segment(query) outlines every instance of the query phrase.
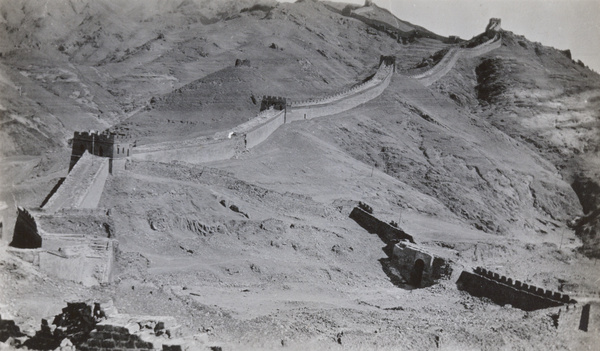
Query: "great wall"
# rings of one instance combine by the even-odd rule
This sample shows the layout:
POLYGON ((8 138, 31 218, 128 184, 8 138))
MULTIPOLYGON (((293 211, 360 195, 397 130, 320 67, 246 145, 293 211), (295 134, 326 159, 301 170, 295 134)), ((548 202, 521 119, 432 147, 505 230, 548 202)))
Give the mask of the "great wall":
MULTIPOLYGON (((113 133, 75 132, 73 140, 70 172, 57 189, 40 208, 30 209, 19 207, 13 238, 9 252, 31 263, 47 274, 63 279, 73 280, 89 286, 110 282, 118 245, 109 211, 98 208, 105 184, 110 174, 124 172, 126 160, 154 161, 161 162, 181 161, 196 164, 230 159, 262 143, 283 124, 342 113, 377 98, 388 86, 397 69, 394 56, 381 56, 377 71, 369 80, 334 94, 300 101, 290 101, 286 98, 264 96, 258 116, 234 128, 208 137, 138 146, 134 147, 127 137, 113 133)), ((390 257, 394 266, 407 282, 416 287, 425 287, 451 275, 452 260, 430 252, 416 243, 412 235, 406 233, 394 223, 386 223, 373 216, 371 208, 362 204, 352 210, 350 217, 368 232, 377 234, 391 248, 390 257)), ((478 297, 487 297, 501 305, 508 304, 527 311, 576 302, 567 295, 525 284, 478 267, 473 272, 463 271, 456 283, 458 288, 478 297)), ((165 319, 175 327, 172 317, 146 318, 151 325, 144 338, 138 335, 145 327, 144 317, 114 315, 103 322, 95 323, 89 333, 89 340, 77 345, 84 350, 95 350, 101 348, 182 350, 180 341, 165 338, 165 319)), ((418 69, 401 73, 408 79, 412 79, 424 89, 446 75, 460 59, 476 58, 502 46, 499 19, 492 19, 485 32, 493 32, 493 38, 473 48, 451 47, 436 65, 423 70, 418 69)), ((20 333, 14 325, 0 319, 0 325, 15 335, 20 333)))
MULTIPOLYGON (((323 97, 299 101, 293 101, 280 97, 264 97, 261 103, 261 111, 256 117, 228 131, 217 133, 212 137, 208 137, 138 146, 134 146, 127 136, 109 132, 75 132, 73 137, 70 173, 39 209, 29 209, 19 208, 11 250, 18 254, 19 250, 30 250, 20 255, 40 265, 44 262, 59 261, 46 266, 47 271, 53 271, 49 266, 62 267, 61 260, 80 260, 85 267, 85 256, 94 269, 105 273, 94 275, 100 278, 95 281, 76 276, 72 278, 78 281, 85 280, 86 284, 102 283, 110 279, 112 263, 116 242, 110 235, 109 219, 101 225, 107 231, 88 235, 79 229, 71 227, 66 230, 45 228, 49 221, 43 219, 53 216, 77 222, 77 211, 89 210, 88 215, 101 221, 105 210, 97 209, 108 174, 117 174, 125 169, 126 160, 146 160, 162 162, 181 161, 196 164, 229 159, 262 143, 283 124, 342 113, 376 98, 387 88, 396 70, 395 56, 380 56, 377 72, 368 80, 351 88, 323 97), (101 256, 107 260, 103 268, 98 266, 98 260, 101 256), (64 241, 64 248, 55 243, 64 241), (68 248, 78 247, 79 253, 74 255, 77 250, 68 248), (48 255, 53 256, 53 260, 47 259, 48 255)), ((472 49, 452 48, 438 64, 416 75, 405 72, 404 76, 412 77, 422 85, 428 85, 450 71, 460 57, 474 57, 485 54, 501 45, 501 35, 499 31, 499 20, 493 19, 494 25, 488 25, 488 32, 492 31, 494 38, 472 49)), ((354 215, 369 230, 385 233, 386 241, 404 239, 412 241, 411 237, 386 223, 376 223, 367 212, 357 209, 354 215)), ((56 274, 62 275, 59 268, 56 274)))

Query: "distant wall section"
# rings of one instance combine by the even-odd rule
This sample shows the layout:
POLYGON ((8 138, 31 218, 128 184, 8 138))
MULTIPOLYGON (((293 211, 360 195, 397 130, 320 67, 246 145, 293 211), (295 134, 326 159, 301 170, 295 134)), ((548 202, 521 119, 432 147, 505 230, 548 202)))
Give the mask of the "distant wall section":
POLYGON ((428 86, 445 76, 454 66, 459 59, 464 58, 474 58, 485 54, 502 46, 502 42, 501 37, 498 35, 492 39, 476 47, 468 49, 464 49, 456 47, 450 49, 439 62, 428 70, 419 73, 409 74, 410 77, 415 79, 422 83, 423 85, 428 86))
POLYGON ((288 106, 287 115, 286 119, 288 123, 293 121, 304 120, 336 114, 349 110, 376 98, 388 87, 393 75, 395 64, 387 64, 390 62, 382 60, 382 64, 373 78, 365 83, 358 85, 348 90, 337 93, 333 95, 317 99, 312 99, 293 103, 288 106))

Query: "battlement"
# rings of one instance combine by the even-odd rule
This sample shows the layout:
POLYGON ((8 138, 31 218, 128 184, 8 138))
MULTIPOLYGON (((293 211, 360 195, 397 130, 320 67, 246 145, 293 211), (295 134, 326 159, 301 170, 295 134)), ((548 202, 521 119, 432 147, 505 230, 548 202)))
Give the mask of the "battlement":
POLYGON ((514 280, 485 269, 481 267, 478 267, 473 271, 477 274, 505 285, 533 294, 563 303, 567 303, 574 302, 569 295, 551 291, 531 285, 525 284, 518 280, 514 280))
POLYGON ((277 110, 283 110, 286 108, 287 104, 287 100, 285 97, 267 96, 263 96, 261 104, 260 111, 263 111, 268 109, 272 107, 277 110))
POLYGON ((93 130, 81 132, 74 131, 74 139, 79 139, 84 140, 88 139, 91 140, 93 139, 97 141, 104 142, 114 142, 115 140, 124 141, 132 139, 128 135, 119 133, 111 132, 107 130, 100 133, 93 130))
POLYGON ((463 290, 477 297, 486 297, 498 304, 503 305, 509 304, 516 308, 528 311, 558 306, 568 303, 576 303, 569 295, 541 288, 523 283, 487 270, 478 266, 473 273, 465 271, 462 272, 456 283, 459 290, 463 290))

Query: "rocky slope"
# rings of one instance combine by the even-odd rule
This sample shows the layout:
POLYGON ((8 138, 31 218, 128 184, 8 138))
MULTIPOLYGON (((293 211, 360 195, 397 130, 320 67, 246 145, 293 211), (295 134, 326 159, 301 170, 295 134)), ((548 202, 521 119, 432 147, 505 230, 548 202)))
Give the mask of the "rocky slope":
MULTIPOLYGON (((0 291, 0 314, 11 314, 25 328, 35 328, 41 317, 60 312, 64 299, 113 298, 119 311, 136 314, 165 314, 177 316, 188 334, 200 333, 229 349, 272 349, 284 346, 297 349, 580 349, 595 344, 598 333, 576 331, 577 313, 556 309, 527 313, 509 306, 500 307, 457 290, 454 283, 460 270, 481 265, 527 282, 587 299, 586 293, 598 289, 593 257, 598 254, 598 155, 600 76, 573 61, 564 53, 503 31, 503 47, 481 57, 460 60, 445 77, 427 88, 401 74, 426 62, 436 62, 451 44, 430 35, 402 44, 388 32, 343 14, 346 5, 305 0, 292 4, 178 0, 123 3, 115 0, 49 2, 45 8, 26 0, 0 3, 1 103, 2 200, 13 205, 38 206, 67 169, 71 131, 110 128, 129 133, 141 144, 206 135, 244 122, 257 113, 262 94, 299 99, 326 94, 358 84, 373 74, 382 54, 397 56, 398 70, 385 92, 375 100, 339 115, 283 125, 265 142, 234 159, 203 165, 175 163, 128 162, 125 173, 109 178, 100 205, 110 210, 121 252, 114 284, 89 289, 47 277, 0 249, 2 286, 12 287, 0 291), (383 221, 396 221, 426 249, 451 255, 456 274, 431 288, 414 290, 390 275, 384 243, 347 217, 358 201, 368 202, 383 221)), ((368 15, 392 26, 399 20, 377 8, 368 15)), ((398 22, 398 30, 419 28, 406 22, 398 22)))

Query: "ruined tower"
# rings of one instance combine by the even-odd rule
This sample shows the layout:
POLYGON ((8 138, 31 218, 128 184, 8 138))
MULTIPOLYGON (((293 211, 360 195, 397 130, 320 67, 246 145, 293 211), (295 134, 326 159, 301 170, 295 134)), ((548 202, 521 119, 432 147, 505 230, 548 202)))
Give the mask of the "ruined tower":
POLYGON ((114 160, 123 160, 130 155, 131 149, 131 144, 129 138, 125 135, 114 133, 107 131, 100 133, 93 131, 87 132, 75 132, 73 138, 71 159, 69 168, 69 172, 86 150, 91 154, 101 157, 106 157, 110 159, 110 171, 112 174, 114 160))

